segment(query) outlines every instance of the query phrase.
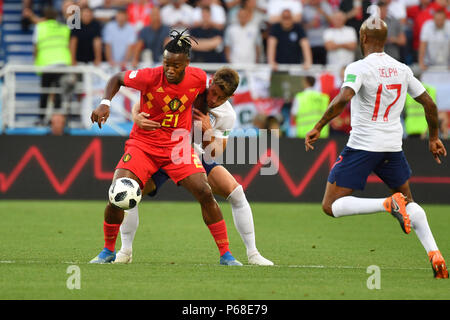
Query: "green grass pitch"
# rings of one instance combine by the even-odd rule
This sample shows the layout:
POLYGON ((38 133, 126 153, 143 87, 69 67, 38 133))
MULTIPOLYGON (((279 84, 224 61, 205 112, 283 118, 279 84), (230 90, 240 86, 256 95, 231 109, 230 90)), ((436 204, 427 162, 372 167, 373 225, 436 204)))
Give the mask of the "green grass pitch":
MULTIPOLYGON (((128 265, 91 265, 86 263, 99 252, 103 245, 102 221, 105 202, 97 201, 9 201, 1 200, 0 205, 0 299, 121 299, 196 300, 243 300, 354 299, 450 299, 450 280, 434 280, 425 251, 414 233, 404 235, 397 221, 387 213, 333 219, 322 214, 320 204, 294 204, 252 203, 258 248, 263 255, 276 263, 275 267, 259 267, 255 266, 233 267, 220 266, 218 251, 208 230, 202 220, 199 205, 194 202, 170 202, 144 201, 140 207, 140 225, 135 239, 133 263, 128 265), (369 289, 366 282, 371 275, 366 269, 373 265, 380 267, 380 289, 369 289), (71 274, 66 271, 75 264, 80 270, 80 289, 68 289, 67 281, 71 274)), ((450 261, 450 206, 424 205, 432 231, 443 255, 450 261)), ((247 263, 245 248, 234 226, 229 205, 225 202, 220 202, 227 223, 232 252, 239 261, 247 263)))

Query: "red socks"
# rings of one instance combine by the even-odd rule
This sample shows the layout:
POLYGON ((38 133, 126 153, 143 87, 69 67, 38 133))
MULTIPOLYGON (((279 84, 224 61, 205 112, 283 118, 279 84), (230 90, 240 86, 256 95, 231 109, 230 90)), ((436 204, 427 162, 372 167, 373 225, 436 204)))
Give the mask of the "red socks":
POLYGON ((229 249, 229 243, 226 226, 224 219, 220 221, 207 226, 215 240, 217 246, 219 250, 221 256, 226 253, 229 249))
POLYGON ((105 222, 104 222, 103 226, 104 234, 105 245, 104 247, 111 251, 115 251, 115 246, 118 233, 120 229, 120 224, 109 224, 105 222))
MULTIPOLYGON (((229 243, 225 221, 223 220, 218 222, 207 226, 215 240, 217 246, 219 250, 220 256, 226 253, 229 249, 229 243)), ((104 247, 111 251, 115 251, 115 246, 118 233, 120 229, 120 224, 109 224, 104 222, 103 226, 104 234, 105 245, 104 247)))

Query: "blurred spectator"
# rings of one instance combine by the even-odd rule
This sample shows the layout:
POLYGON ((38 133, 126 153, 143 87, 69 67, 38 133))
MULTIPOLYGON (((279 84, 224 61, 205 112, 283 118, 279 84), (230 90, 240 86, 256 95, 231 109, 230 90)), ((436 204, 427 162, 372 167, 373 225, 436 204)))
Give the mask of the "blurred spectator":
POLYGON ((211 7, 206 6, 202 8, 202 22, 200 26, 191 29, 190 33, 195 39, 197 43, 194 42, 192 48, 192 56, 191 61, 194 62, 217 63, 221 63, 225 62, 223 38, 223 33, 220 29, 216 28, 214 23, 212 22, 211 13, 211 7))
POLYGON ((449 125, 449 112, 448 112, 444 110, 438 112, 438 116, 440 128, 440 135, 442 139, 448 139, 449 137, 448 129, 449 125))
POLYGON ((227 9, 227 23, 233 23, 237 21, 237 14, 240 8, 244 8, 249 9, 253 14, 252 22, 256 22, 259 26, 263 21, 266 22, 268 21, 267 10, 267 0, 224 0, 225 4, 225 8, 227 9))
POLYGON ((312 55, 310 45, 305 32, 300 24, 295 23, 290 10, 284 10, 281 15, 281 19, 280 23, 272 25, 269 32, 270 32, 267 44, 267 56, 268 62, 274 70, 278 70, 278 64, 303 64, 304 69, 309 69, 312 63, 312 55))
POLYGON ((429 20, 424 24, 420 35, 419 58, 419 64, 421 69, 424 70, 431 66, 450 66, 450 20, 446 19, 446 13, 444 9, 439 9, 434 12, 433 20, 429 20))
POLYGON ((70 48, 72 59, 72 64, 75 65, 79 62, 88 63, 92 62, 96 65, 100 64, 102 60, 102 50, 101 27, 100 23, 95 20, 94 18, 92 9, 88 7, 84 7, 81 11, 81 29, 74 29, 71 31, 70 48))
POLYGON ((384 0, 377 3, 380 9, 380 15, 381 19, 385 21, 388 27, 388 33, 387 38, 384 49, 385 53, 398 60, 401 60, 401 49, 406 43, 406 36, 403 30, 405 28, 401 25, 400 21, 390 15, 388 9, 387 2, 384 0))
POLYGON ((420 32, 423 25, 426 21, 433 17, 429 14, 428 8, 432 2, 432 0, 420 0, 420 4, 407 8, 407 15, 411 22, 413 35, 412 33, 412 49, 417 51, 419 47, 420 36, 420 32))
MULTIPOLYGON (((420 0, 419 4, 411 7, 407 9, 408 18, 410 18, 412 23, 413 36, 412 41, 412 48, 414 52, 418 52, 419 48, 421 31, 424 24, 426 22, 433 19, 433 15, 436 9, 443 8, 447 7, 446 0, 434 0, 436 1, 428 0, 420 0)), ((450 18, 450 12, 447 8, 447 18, 450 18)))
MULTIPOLYGON (((422 106, 411 97, 408 94, 405 104, 405 132, 408 137, 415 137, 426 138, 428 127, 427 122, 425 116, 425 112, 422 106)), ((441 139, 448 139, 448 124, 449 126, 448 112, 445 110, 439 110, 439 104, 438 107, 438 115, 440 134, 441 139)), ((437 91, 435 87, 427 84, 423 83, 424 86, 431 97, 436 104, 437 102, 437 91)))
POLYGON ((331 7, 333 11, 335 11, 339 10, 339 8, 341 0, 328 0, 328 2, 331 7))
POLYGON ((290 10, 291 14, 292 14, 292 18, 295 23, 299 23, 302 22, 303 5, 301 0, 268 0, 267 11, 268 20, 270 24, 280 23, 282 18, 282 12, 285 10, 290 10))
POLYGON ((139 32, 138 39, 134 52, 134 56, 132 64, 135 68, 137 66, 140 60, 142 60, 141 55, 144 50, 150 50, 151 54, 151 59, 148 59, 150 63, 158 63, 162 61, 163 49, 165 45, 170 39, 169 37, 170 29, 168 26, 162 24, 161 20, 160 11, 159 7, 154 7, 151 13, 151 22, 149 26, 145 27, 139 32))
POLYGON ((66 134, 65 128, 66 126, 66 116, 62 113, 54 113, 51 118, 50 122, 51 126, 51 129, 50 134, 56 136, 61 136, 66 134))
POLYGON ((127 12, 123 9, 122 9, 117 12, 115 20, 107 23, 104 27, 102 36, 105 47, 105 57, 108 63, 112 66, 119 66, 121 70, 125 69, 128 62, 131 61, 133 51, 136 40, 136 34, 135 30, 128 22, 127 12))
POLYGON ((257 5, 257 0, 240 0, 240 7, 233 11, 228 13, 228 24, 234 24, 239 22, 238 19, 237 12, 238 14, 240 8, 242 8, 247 9, 250 13, 251 18, 250 19, 250 23, 252 23, 259 27, 260 29, 264 28, 264 26, 266 19, 266 14, 259 9, 257 5))
POLYGON ((149 25, 151 21, 151 13, 153 8, 153 4, 151 0, 135 0, 127 6, 128 21, 135 29, 137 33, 144 27, 149 25))
POLYGON ((270 115, 266 117, 266 119, 264 129, 266 129, 268 130, 268 134, 270 134, 273 132, 269 130, 274 130, 275 135, 279 137, 280 136, 282 135, 281 129, 281 125, 282 121, 277 116, 273 115, 270 115))
MULTIPOLYGON (((22 26, 26 31, 30 24, 36 24, 40 22, 45 20, 45 18, 35 14, 32 8, 32 0, 24 0, 24 3, 22 13, 22 19, 28 21, 22 23, 27 24, 22 26)), ((75 13, 74 6, 78 7, 76 2, 72 0, 65 0, 61 2, 60 11, 57 11, 56 8, 53 9, 57 12, 57 16, 56 20, 62 23, 66 24, 69 17, 75 13)))
POLYGON ((239 22, 228 26, 225 32, 225 55, 228 62, 233 63, 246 63, 251 64, 260 62, 263 47, 262 46, 262 39, 259 27, 251 22, 252 13, 247 9, 241 8, 238 13, 239 22))
MULTIPOLYGON (((425 113, 424 109, 422 105, 416 101, 408 94, 406 99, 404 111, 405 119, 405 132, 408 138, 416 137, 425 138, 428 130, 428 125, 425 117, 425 113)), ((423 83, 426 90, 431 97, 436 104, 436 88, 430 85, 423 83)))
POLYGON ((340 4, 339 9, 345 13, 347 18, 346 25, 353 27, 357 33, 358 38, 359 36, 359 30, 363 21, 369 17, 368 9, 371 4, 371 0, 341 0, 340 4))
MULTIPOLYGON (((297 93, 293 101, 291 109, 291 116, 295 123, 297 138, 304 138, 309 131, 313 129, 314 125, 319 121, 326 110, 329 102, 329 96, 321 92, 314 90, 315 80, 314 76, 306 76, 303 80, 303 86, 304 88, 302 92, 297 93)), ((329 127, 327 124, 321 132, 321 138, 327 138, 329 134, 329 127)))
POLYGON ((168 26, 172 29, 175 29, 181 32, 186 29, 191 27, 194 21, 193 16, 194 8, 188 4, 185 3, 185 0, 170 0, 170 2, 161 9, 161 17, 162 23, 168 26))
POLYGON ((202 24, 203 14, 202 10, 205 6, 210 8, 210 17, 211 15, 210 22, 211 26, 216 29, 223 30, 225 26, 226 22, 226 13, 224 9, 221 5, 214 3, 213 0, 198 0, 197 5, 194 9, 193 16, 193 22, 194 20, 193 26, 198 27, 202 24))
MULTIPOLYGON (((32 10, 32 4, 33 4, 32 0, 22 0, 22 11, 21 26, 23 31, 27 31, 31 25, 33 23, 35 24, 36 22, 32 22, 32 17, 34 14, 32 10)), ((3 1, 2 3, 2 8, 3 6, 3 1)), ((2 14, 3 16, 3 11, 2 14)))
POLYGON ((332 11, 331 7, 326 0, 311 0, 303 7, 303 24, 310 44, 313 57, 313 64, 326 64, 327 53, 324 44, 324 39, 323 35, 326 28, 328 28, 331 21, 330 16, 331 18, 332 11))
POLYGON ((406 7, 404 1, 405 0, 383 0, 387 5, 387 15, 394 19, 396 19, 401 25, 405 25, 406 24, 407 14, 406 7))
MULTIPOLYGON (((66 66, 71 64, 71 56, 69 48, 70 34, 70 30, 67 26, 56 21, 57 15, 57 11, 50 7, 44 8, 44 20, 37 24, 33 34, 33 39, 34 49, 33 54, 36 66, 44 67, 49 66, 66 66)), ((59 81, 63 73, 46 73, 41 74, 41 86, 44 90, 50 88, 59 87, 59 81)), ((44 124, 45 116, 49 94, 47 93, 42 93, 40 99, 40 111, 41 109, 40 120, 41 124, 44 124)), ((61 109, 61 94, 53 94, 53 103, 54 109, 61 109)))
POLYGON ((88 0, 88 5, 92 8, 94 13, 94 17, 103 24, 110 22, 117 14, 119 10, 124 10, 125 1, 111 0, 88 0))
POLYGON ((267 120, 267 116, 264 114, 259 113, 254 116, 252 123, 254 128, 257 130, 266 128, 267 120))
POLYGON ((331 16, 331 20, 333 27, 325 29, 323 36, 326 50, 327 50, 327 63, 328 65, 338 69, 351 63, 355 60, 355 50, 357 46, 357 38, 356 31, 351 27, 345 26, 346 18, 345 14, 341 11, 337 11, 331 16))

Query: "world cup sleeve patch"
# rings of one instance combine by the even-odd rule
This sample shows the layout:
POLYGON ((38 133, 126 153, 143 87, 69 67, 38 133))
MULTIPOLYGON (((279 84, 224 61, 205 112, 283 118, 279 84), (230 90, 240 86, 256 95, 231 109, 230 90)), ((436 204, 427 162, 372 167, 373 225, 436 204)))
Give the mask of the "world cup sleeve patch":
POLYGON ((131 161, 131 155, 128 153, 124 155, 122 159, 124 163, 125 161, 125 163, 128 162, 130 159, 131 161))
POLYGON ((356 80, 356 75, 352 74, 347 74, 345 81, 346 82, 353 82, 353 84, 356 80))
POLYGON ((136 77, 138 72, 138 70, 137 70, 130 72, 129 77, 129 79, 132 79, 136 77))

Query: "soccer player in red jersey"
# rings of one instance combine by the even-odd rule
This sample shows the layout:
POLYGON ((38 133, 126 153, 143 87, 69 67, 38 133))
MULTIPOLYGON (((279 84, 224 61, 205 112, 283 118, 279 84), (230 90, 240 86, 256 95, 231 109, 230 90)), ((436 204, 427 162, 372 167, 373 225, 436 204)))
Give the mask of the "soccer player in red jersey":
MULTIPOLYGON (((150 114, 149 119, 161 124, 157 129, 149 131, 141 129, 135 124, 125 145, 125 151, 115 170, 113 182, 118 178, 127 177, 137 181, 142 190, 148 180, 158 169, 162 168, 176 184, 180 184, 193 194, 200 204, 204 220, 215 240, 221 256, 221 264, 232 265, 243 265, 231 255, 226 226, 220 209, 213 195, 201 162, 191 145, 190 133, 192 124, 192 105, 197 96, 206 90, 207 75, 203 70, 189 66, 191 44, 189 36, 172 30, 171 35, 172 39, 165 47, 162 66, 118 73, 109 80, 106 86, 104 98, 100 104, 92 113, 91 118, 92 122, 97 122, 100 128, 109 116, 110 102, 122 85, 141 91, 140 107, 141 111, 150 114)), ((105 245, 101 253, 89 262, 93 263, 109 263, 115 260, 115 245, 118 232, 124 217, 124 211, 108 202, 104 215, 104 233, 105 245)))

